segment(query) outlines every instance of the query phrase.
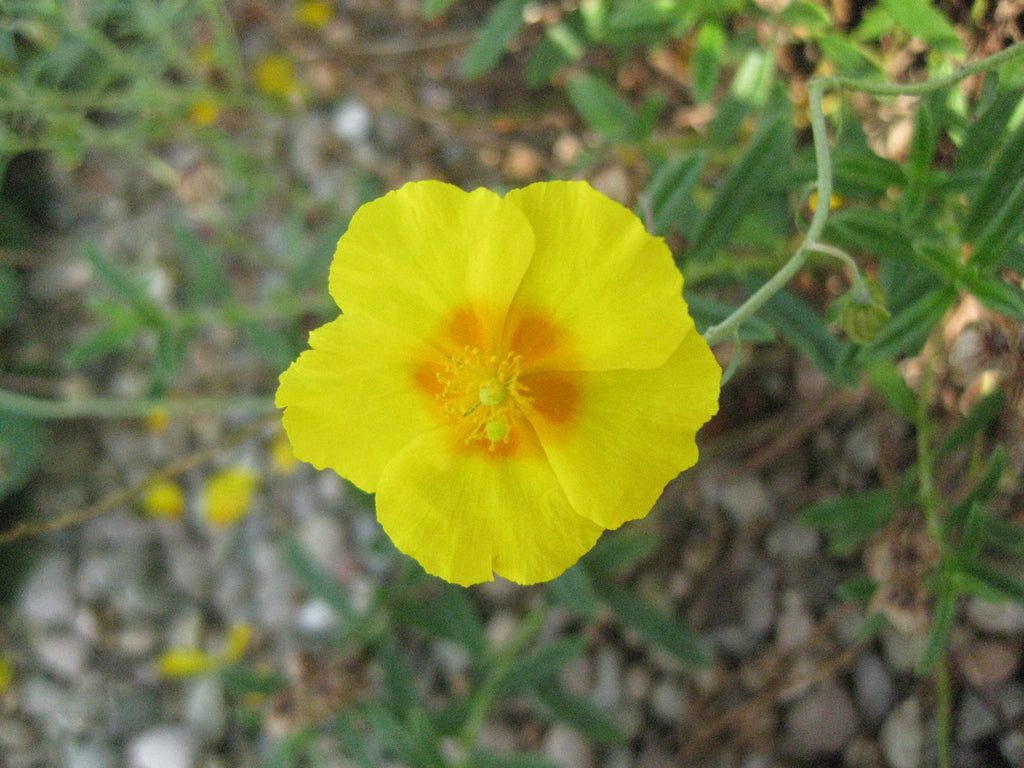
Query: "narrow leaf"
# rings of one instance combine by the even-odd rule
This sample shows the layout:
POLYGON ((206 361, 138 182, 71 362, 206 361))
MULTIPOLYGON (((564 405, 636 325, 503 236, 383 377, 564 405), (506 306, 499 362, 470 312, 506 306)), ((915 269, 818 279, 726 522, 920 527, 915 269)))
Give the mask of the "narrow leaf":
POLYGON ((474 42, 462 61, 461 72, 466 79, 474 79, 482 76, 494 68, 510 44, 518 34, 524 23, 523 12, 527 0, 501 0, 493 8, 474 42))
POLYGON ((741 222, 753 209, 757 210, 757 201, 765 194, 765 186, 776 173, 790 162, 792 133, 790 121, 782 116, 776 116, 759 129, 742 155, 722 182, 710 205, 696 224, 684 257, 699 260, 709 259, 718 250, 728 244, 741 222))

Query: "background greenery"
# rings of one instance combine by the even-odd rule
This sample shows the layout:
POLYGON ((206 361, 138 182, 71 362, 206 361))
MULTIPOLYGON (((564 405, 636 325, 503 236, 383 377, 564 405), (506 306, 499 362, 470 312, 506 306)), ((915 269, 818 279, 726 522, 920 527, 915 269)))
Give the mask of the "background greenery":
MULTIPOLYGON (((460 97, 446 109, 422 115, 382 80, 379 108, 505 149, 513 143, 550 158, 524 175, 615 179, 652 231, 667 238, 685 275, 687 297, 701 329, 720 323, 798 249, 816 207, 820 162, 811 139, 808 82, 815 76, 834 77, 821 105, 828 124, 835 197, 821 240, 857 264, 820 251, 718 350, 736 376, 755 375, 765 350, 790 349, 840 390, 867 387, 876 406, 911 435, 912 455, 865 487, 840 489, 805 508, 801 520, 825 533, 836 558, 882 551, 887 567, 863 566, 831 599, 863 606, 865 638, 886 625, 922 621, 928 637, 916 671, 935 690, 938 762, 948 764, 949 718, 956 685, 946 660, 964 596, 1024 603, 1021 446, 1024 435, 1024 56, 912 98, 884 93, 891 84, 942 80, 963 63, 1006 48, 1021 34, 996 22, 993 3, 889 0, 840 4, 613 0, 549 3, 422 0, 407 30, 447 66, 442 77, 460 97), (553 123, 577 142, 562 162, 545 126, 553 123), (974 308, 968 325, 951 323, 967 304, 974 308)), ((76 236, 76 248, 94 276, 73 342, 53 356, 2 360, 5 390, 0 401, 0 499, 30 484, 54 419, 230 411, 237 417, 267 412, 275 377, 304 346, 306 331, 331 315, 324 270, 354 207, 400 181, 408 166, 383 172, 371 162, 343 175, 339 198, 316 196, 307 180, 275 168, 274 121, 333 107, 346 83, 321 78, 333 59, 359 73, 420 51, 401 36, 333 42, 334 5, 121 0, 5 0, 0 13, 0 350, 21 344, 35 322, 25 293, 42 233, 62 228, 36 174, 48 165, 72 176, 89 157, 119 154, 152 183, 181 191, 183 174, 170 155, 182 146, 195 148, 221 178, 216 210, 204 220, 177 210, 155 235, 177 275, 174 295, 157 295, 144 257, 106 251, 99 236, 76 236), (213 375, 198 392, 187 363, 197 344, 226 329, 253 363, 240 391, 237 377, 213 375), (69 401, 23 384, 78 376, 94 382, 91 395, 69 401), (141 382, 131 399, 104 390, 103 372, 127 359, 141 382), (285 247, 276 252, 254 234, 268 214, 281 219, 285 247), (244 48, 255 27, 266 27, 261 51, 244 48)), ((375 766, 387 755, 413 766, 548 766, 537 755, 492 753, 477 740, 481 724, 515 700, 544 720, 566 722, 598 746, 623 740, 622 728, 606 713, 560 686, 559 671, 587 649, 583 630, 551 639, 540 632, 551 609, 566 610, 577 629, 612 624, 696 674, 709 661, 707 645, 666 601, 635 587, 664 544, 650 525, 607 534, 596 550, 557 581, 525 593, 512 638, 499 648, 487 640, 475 592, 439 583, 380 544, 394 568, 370 606, 355 610, 350 595, 289 536, 281 544, 302 585, 347 618, 331 652, 370 666, 378 677, 377 695, 343 703, 280 742, 270 765, 314 763, 319 738, 330 733, 356 765, 375 766), (405 640, 452 642, 471 659, 466 689, 427 699, 419 688, 405 640)), ((244 703, 283 689, 279 675, 239 662, 221 671, 237 697, 241 727, 259 731, 259 709, 244 703)), ((457 182, 507 187, 528 180, 492 163, 470 170, 455 163, 440 170, 457 182)), ((727 386, 714 440, 744 427, 727 386)), ((70 509, 61 526, 89 515, 70 509)))

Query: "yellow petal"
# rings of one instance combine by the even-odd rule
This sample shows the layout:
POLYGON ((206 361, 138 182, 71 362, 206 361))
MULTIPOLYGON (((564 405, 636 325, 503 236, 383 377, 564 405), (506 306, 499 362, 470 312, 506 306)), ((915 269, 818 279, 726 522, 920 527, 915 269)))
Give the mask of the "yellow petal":
POLYGON ((175 481, 168 479, 162 479, 152 483, 147 487, 142 500, 143 509, 146 515, 156 518, 173 518, 180 517, 185 511, 185 495, 180 485, 175 481))
POLYGON ((520 439, 534 443, 513 453, 459 450, 460 436, 450 429, 440 429, 424 434, 411 443, 384 470, 376 498, 378 519, 399 550, 415 558, 429 574, 466 586, 492 579, 492 572, 524 585, 555 578, 593 546, 603 529, 574 512, 531 432, 520 439))
POLYGON ((218 666, 217 661, 201 650, 176 648, 167 651, 161 655, 157 661, 160 677, 171 678, 192 677, 210 672, 218 666))
POLYGON ((505 333, 508 340, 523 320, 540 314, 568 337, 551 347, 549 358, 532 362, 534 368, 552 370, 609 370, 621 368, 650 368, 663 364, 693 324, 681 295, 682 278, 664 241, 647 233, 639 219, 629 210, 593 189, 586 182, 543 182, 509 192, 505 199, 523 210, 533 229, 536 243, 533 260, 519 288, 505 333))
POLYGON ((432 389, 417 384, 416 377, 439 367, 438 354, 427 346, 373 320, 362 317, 345 315, 314 331, 310 336, 311 350, 304 352, 281 376, 276 398, 277 407, 285 408, 283 423, 296 457, 321 469, 329 467, 367 492, 375 492, 382 469, 413 437, 438 426, 432 389))
POLYGON ((328 279, 331 295, 347 315, 366 315, 419 338, 429 338, 453 321, 453 312, 477 312, 489 346, 497 346, 507 310, 533 254, 533 232, 521 211, 486 188, 467 193, 451 185, 435 181, 413 182, 359 208, 339 242, 328 279))
MULTIPOLYGON (((555 474, 575 510, 605 528, 614 529, 626 521, 647 515, 667 483, 698 460, 695 436, 699 428, 717 411, 721 369, 704 340, 694 331, 688 334, 666 363, 658 369, 593 372, 575 375, 580 391, 576 416, 567 422, 541 412, 529 404, 523 410, 541 442, 555 474)), ((527 388, 532 383, 524 377, 527 388)))
POLYGON ((215 527, 224 527, 236 522, 248 513, 258 477, 251 471, 242 467, 230 467, 219 472, 210 479, 204 491, 205 513, 207 521, 215 527))

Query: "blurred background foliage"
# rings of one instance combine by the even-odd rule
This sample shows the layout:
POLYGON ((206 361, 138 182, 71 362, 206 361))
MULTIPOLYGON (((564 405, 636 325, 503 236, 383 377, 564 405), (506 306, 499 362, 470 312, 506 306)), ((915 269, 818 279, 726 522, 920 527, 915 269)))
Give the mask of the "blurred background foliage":
MULTIPOLYGON (((949 698, 943 662, 962 595, 1024 603, 1021 445, 1024 440, 1024 57, 915 98, 873 96, 855 88, 833 89, 825 97, 835 186, 824 242, 852 256, 872 286, 872 303, 851 299, 848 266, 825 253, 817 257, 724 347, 723 358, 756 367, 756 349, 787 344, 841 389, 866 385, 914 437, 914 456, 882 474, 876 487, 841 490, 803 511, 802 520, 827 535, 834 555, 868 552, 867 565, 834 598, 861 603, 870 617, 864 631, 926 624, 929 641, 917 667, 949 698)), ((396 181, 368 165, 344 177, 342 199, 312 192, 308 180, 275 170, 267 137, 248 133, 254 115, 281 119, 336 103, 336 85, 317 77, 376 55, 401 57, 403 40, 331 37, 336 4, 157 0, 3 0, 0 20, 0 335, 24 336, 27 256, 42 231, 66 228, 47 193, 46 166, 72 174, 90 154, 127 156, 140 175, 187 196, 175 147, 196 146, 223 174, 216 210, 166 221, 176 266, 175 291, 160 293, 143 258, 107 251, 96 236, 78 239, 92 282, 79 333, 58 360, 0 361, 8 385, 31 377, 95 376, 126 355, 143 366, 139 398, 197 395, 187 371, 191 350, 227 327, 253 361, 245 394, 266 396, 313 326, 332 314, 323 279, 334 245, 353 209, 396 181), (251 235, 268 209, 285 221, 278 253, 251 235), (239 44, 245 26, 266 25, 275 44, 253 53, 239 44)), ((575 2, 421 0, 416 31, 458 59, 455 89, 507 91, 477 115, 471 101, 426 116, 385 95, 381 108, 460 131, 509 123, 530 142, 537 126, 553 119, 577 139, 563 161, 540 163, 540 173, 601 180, 669 243, 686 278, 687 299, 701 329, 721 321, 791 256, 817 204, 807 85, 813 76, 845 76, 868 84, 931 80, 1020 40, 1020 21, 997 18, 995 2, 754 2, 750 0, 582 0, 575 2)), ((481 723, 511 701, 522 702, 539 718, 568 723, 597 745, 622 741, 622 730, 605 712, 560 687, 558 671, 586 650, 582 634, 543 637, 544 616, 555 605, 567 610, 576 628, 609 621, 693 671, 707 661, 707 647, 661 596, 637 591, 633 579, 661 544, 648 527, 611 533, 584 561, 548 586, 527 592, 514 631, 502 645, 487 639, 473 593, 432 580, 402 558, 368 606, 361 606, 290 537, 282 544, 301 585, 347 619, 330 643, 340 688, 281 742, 269 765, 304 765, 324 731, 338 737, 357 766, 377 766, 388 756, 411 766, 548 766, 539 756, 492 753, 476 740, 481 723), (466 688, 428 699, 418 687, 407 649, 428 640, 452 644, 470 660, 466 688), (366 663, 379 678, 379 696, 362 696, 366 663)), ((7 394, 0 404, 0 499, 26 485, 47 443, 47 420, 69 413, 7 394)), ((216 669, 235 691, 242 728, 260 729, 259 709, 246 703, 290 695, 286 679, 240 661, 216 669)), ((725 390, 719 433, 741 423, 725 390)), ((202 394, 235 395, 230 376, 202 394)), ((493 186, 513 186, 519 179, 507 172, 493 186)))

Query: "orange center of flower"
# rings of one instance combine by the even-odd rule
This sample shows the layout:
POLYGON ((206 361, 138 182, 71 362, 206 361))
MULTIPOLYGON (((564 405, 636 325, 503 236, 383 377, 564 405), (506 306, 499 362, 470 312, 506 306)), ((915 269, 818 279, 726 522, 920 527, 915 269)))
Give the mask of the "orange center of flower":
POLYGON ((438 394, 444 416, 451 421, 465 420, 468 430, 466 443, 487 440, 491 451, 500 443, 508 443, 515 423, 522 418, 521 406, 531 401, 519 378, 520 356, 512 352, 502 355, 486 354, 474 347, 467 346, 456 356, 449 357, 447 365, 436 375, 442 389, 438 394))
POLYGON ((505 322, 513 327, 504 345, 493 351, 494 324, 489 313, 465 309, 454 313, 437 336, 436 347, 446 350, 444 362, 424 362, 415 369, 414 380, 417 387, 435 401, 442 421, 455 427, 459 445, 498 459, 539 448, 535 434, 536 420, 544 420, 547 436, 571 428, 580 410, 581 382, 579 374, 557 369, 564 366, 573 371, 567 334, 539 313, 525 313, 505 322), (555 352, 563 353, 561 359, 553 363, 555 352))

